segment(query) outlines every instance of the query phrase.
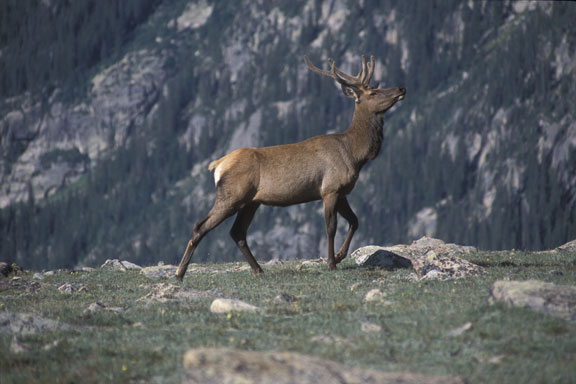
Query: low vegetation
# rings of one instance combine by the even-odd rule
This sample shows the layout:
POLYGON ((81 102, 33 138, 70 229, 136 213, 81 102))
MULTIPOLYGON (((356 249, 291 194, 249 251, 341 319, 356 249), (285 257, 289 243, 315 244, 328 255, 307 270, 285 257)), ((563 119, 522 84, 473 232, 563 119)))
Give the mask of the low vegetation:
POLYGON ((288 262, 275 266, 264 266, 266 274, 255 277, 241 264, 214 264, 195 270, 192 264, 180 290, 199 293, 170 300, 140 300, 160 283, 178 284, 174 278, 152 281, 136 270, 124 272, 102 269, 91 271, 58 271, 41 279, 28 271, 0 281, 0 313, 26 313, 79 327, 72 330, 26 334, 12 330, 0 323, 0 382, 44 383, 49 382, 180 382, 184 376, 182 358, 187 349, 201 347, 225 347, 246 350, 288 350, 332 360, 348 366, 372 368, 387 371, 402 371, 460 376, 472 382, 503 383, 574 382, 576 378, 576 323, 533 311, 489 302, 491 284, 498 279, 526 280, 535 279, 571 286, 576 280, 576 253, 527 253, 509 251, 471 254, 465 258, 486 268, 486 273, 479 277, 442 281, 417 279, 410 270, 363 269, 346 260, 337 272, 329 272, 325 265, 302 266, 300 262, 288 262), (239 299, 261 308, 256 312, 211 313, 210 306, 216 297, 239 299), (376 287, 385 294, 375 301, 364 301, 366 293, 376 287), (91 311, 88 307, 95 302, 102 303, 104 309, 91 311), (63 293, 57 289, 69 282, 72 293, 63 293))

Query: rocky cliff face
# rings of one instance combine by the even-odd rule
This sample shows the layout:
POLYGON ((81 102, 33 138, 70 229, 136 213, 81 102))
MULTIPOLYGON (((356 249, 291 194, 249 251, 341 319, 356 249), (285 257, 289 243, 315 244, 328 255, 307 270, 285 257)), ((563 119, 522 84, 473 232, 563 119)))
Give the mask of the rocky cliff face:
MULTIPOLYGON (((561 243, 576 235, 575 183, 576 111, 569 97, 576 92, 576 35, 568 25, 576 10, 567 4, 525 2, 381 3, 344 1, 280 3, 256 2, 237 3, 166 1, 137 30, 118 61, 101 65, 90 78, 85 97, 70 102, 59 88, 41 101, 27 93, 4 101, 0 125, 0 207, 24 221, 15 204, 33 199, 38 208, 58 212, 70 204, 89 205, 87 185, 106 185, 101 195, 89 198, 110 219, 97 236, 78 239, 76 262, 94 262, 103 258, 103 243, 134 258, 157 259, 178 257, 193 222, 201 218, 210 206, 214 191, 206 163, 237 147, 283 144, 323 133, 344 130, 351 119, 352 105, 331 82, 309 74, 300 57, 309 54, 317 64, 332 56, 345 71, 356 72, 361 53, 376 56, 375 78, 388 86, 405 86, 408 90, 407 100, 389 113, 385 124, 386 140, 380 156, 364 172, 350 199, 363 220, 355 244, 403 242, 425 235, 492 248, 507 247, 543 248, 561 243), (119 197, 139 194, 146 194, 140 205, 128 208, 119 197), (154 173, 144 187, 135 170, 154 173)), ((314 256, 325 251, 320 204, 281 209, 269 208, 260 213, 249 238, 260 257, 288 258, 314 256)), ((235 252, 224 230, 206 239, 204 256, 235 252)), ((34 249, 23 252, 15 239, 10 247, 21 257, 49 248, 45 240, 30 240, 34 249)), ((50 236, 66 238, 66 233, 51 229, 50 236)), ((14 236, 5 217, 1 229, 14 236)))

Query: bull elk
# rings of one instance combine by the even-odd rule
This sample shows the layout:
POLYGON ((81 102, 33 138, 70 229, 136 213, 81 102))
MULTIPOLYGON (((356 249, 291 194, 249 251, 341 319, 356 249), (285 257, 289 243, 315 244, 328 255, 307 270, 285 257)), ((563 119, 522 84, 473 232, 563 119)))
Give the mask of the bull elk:
POLYGON ((193 232, 176 273, 177 279, 182 280, 195 250, 203 237, 227 218, 236 214, 236 219, 229 233, 256 274, 263 272, 246 243, 247 230, 259 205, 286 206, 318 200, 322 200, 328 244, 327 265, 332 271, 346 257, 353 236, 358 227, 358 220, 347 200, 347 196, 353 189, 362 167, 379 153, 383 139, 383 116, 396 102, 403 99, 406 93, 404 88, 383 89, 370 85, 374 69, 374 57, 368 63, 363 55, 361 71, 355 76, 344 73, 330 60, 330 70, 323 70, 316 67, 304 56, 305 61, 310 70, 319 75, 330 77, 339 83, 344 94, 355 100, 354 114, 349 128, 341 133, 316 136, 298 143, 258 148, 244 148, 238 149, 209 164, 209 170, 214 171, 216 194, 214 205, 205 218, 194 225, 193 232), (334 250, 334 240, 337 227, 337 212, 348 221, 349 227, 343 243, 335 254, 334 250))

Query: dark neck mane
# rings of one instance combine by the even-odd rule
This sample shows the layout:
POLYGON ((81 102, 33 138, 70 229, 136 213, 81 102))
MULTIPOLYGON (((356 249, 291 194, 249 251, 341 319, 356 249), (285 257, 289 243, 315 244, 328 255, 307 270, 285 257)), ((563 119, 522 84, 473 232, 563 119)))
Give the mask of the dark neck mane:
POLYGON ((350 127, 343 133, 347 139, 348 145, 354 160, 359 169, 367 162, 375 158, 379 154, 383 139, 383 114, 374 114, 363 111, 356 107, 350 127))

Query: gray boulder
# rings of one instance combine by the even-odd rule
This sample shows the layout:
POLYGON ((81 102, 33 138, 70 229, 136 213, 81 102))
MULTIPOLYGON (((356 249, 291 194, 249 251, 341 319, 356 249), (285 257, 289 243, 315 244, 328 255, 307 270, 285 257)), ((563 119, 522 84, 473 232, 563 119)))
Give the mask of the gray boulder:
POLYGON ((262 384, 287 384, 297 383, 301 384, 324 383, 357 384, 394 383, 413 384, 420 383, 436 384, 465 383, 462 379, 457 377, 441 376, 406 373, 385 372, 371 369, 351 368, 332 361, 308 356, 292 352, 266 351, 257 352, 228 349, 218 349, 202 348, 187 351, 184 356, 185 378, 182 383, 221 384, 225 383, 262 384))
POLYGON ((537 280, 517 281, 509 281, 499 280, 494 283, 491 290, 491 302, 495 302, 500 301, 511 305, 528 308, 536 311, 550 314, 567 320, 576 321, 576 286, 561 286, 537 280))
POLYGON ((482 273, 482 268, 459 257, 464 254, 472 253, 476 251, 475 247, 448 244, 441 240, 423 237, 409 245, 400 244, 389 247, 371 246, 362 247, 352 253, 352 257, 359 266, 370 267, 401 268, 413 268, 421 279, 439 279, 458 278, 482 273))

